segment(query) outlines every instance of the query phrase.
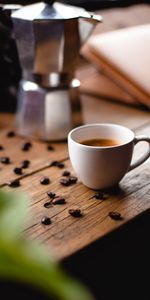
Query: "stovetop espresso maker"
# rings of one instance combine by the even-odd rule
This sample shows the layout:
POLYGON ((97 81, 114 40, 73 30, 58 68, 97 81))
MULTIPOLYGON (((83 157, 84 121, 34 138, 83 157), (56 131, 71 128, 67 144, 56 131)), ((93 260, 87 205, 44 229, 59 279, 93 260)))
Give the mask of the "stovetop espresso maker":
POLYGON ((16 115, 17 129, 20 135, 33 137, 47 141, 60 141, 66 139, 69 131, 74 127, 82 123, 82 112, 79 94, 79 88, 80 84, 79 80, 75 78, 74 74, 79 56, 79 51, 81 46, 89 36, 97 23, 102 21, 101 17, 85 10, 85 9, 52 1, 46 1, 24 6, 11 13, 14 35, 17 47, 20 63, 22 70, 22 78, 20 82, 20 86, 18 92, 18 102, 16 115))

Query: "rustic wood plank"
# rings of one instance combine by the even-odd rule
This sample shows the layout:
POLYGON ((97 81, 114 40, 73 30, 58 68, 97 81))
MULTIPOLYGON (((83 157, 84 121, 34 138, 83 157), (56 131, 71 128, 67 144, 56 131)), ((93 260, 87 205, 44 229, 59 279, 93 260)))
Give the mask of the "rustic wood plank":
MULTIPOLYGON (((150 193, 150 187, 148 183, 150 179, 149 171, 150 167, 150 160, 148 159, 143 165, 128 173, 116 188, 105 191, 109 197, 104 200, 96 200, 93 196, 97 192, 86 187, 78 179, 77 183, 67 187, 60 184, 60 179, 64 170, 69 170, 72 175, 76 175, 72 168, 69 160, 65 160, 65 165, 63 169, 59 169, 58 167, 50 167, 43 170, 21 180, 21 186, 14 190, 27 192, 30 199, 29 211, 31 214, 31 219, 30 224, 26 225, 26 234, 33 239, 37 239, 42 243, 46 244, 49 250, 53 252, 55 257, 60 260, 85 247, 93 242, 132 220, 141 214, 150 209, 149 197, 150 193), (56 195, 63 196, 66 200, 66 204, 60 205, 52 205, 48 208, 44 208, 44 203, 50 200, 47 194, 48 191, 53 191, 56 195), (68 209, 76 207, 74 208, 80 208, 83 213, 82 218, 74 218, 68 214, 68 209), (124 219, 118 221, 112 220, 108 215, 110 211, 119 211, 124 219), (41 224, 41 220, 44 215, 50 216, 52 223, 48 226, 41 224), (44 176, 48 176, 51 180, 50 184, 45 186, 40 184, 40 179, 44 176)), ((139 156, 145 148, 145 146, 142 142, 135 153, 135 158, 139 157, 139 156)), ((136 131, 137 134, 145 134, 149 133, 150 125, 148 126, 136 131)), ((11 192, 13 188, 5 187, 4 189, 11 192)))
POLYGON ((6 118, 2 117, 3 120, 7 121, 10 126, 0 131, 0 143, 4 148, 4 150, 0 150, 0 157, 9 157, 12 163, 8 164, 4 164, 0 163, 0 186, 5 185, 7 182, 16 178, 20 178, 26 176, 35 172, 38 170, 45 168, 52 162, 56 160, 57 161, 65 160, 68 156, 67 146, 66 142, 50 143, 42 142, 29 138, 17 136, 17 132, 14 137, 8 137, 7 134, 10 130, 15 130, 15 127, 13 127, 13 117, 6 114, 6 118), (13 172, 14 167, 20 167, 22 160, 28 160, 31 162, 29 168, 23 169, 23 175, 17 175, 13 172), (33 144, 32 145, 29 151, 23 151, 22 148, 25 142, 29 141, 33 144), (52 146, 53 150, 48 150, 47 148, 48 144, 52 146))
MULTIPOLYGON (((46 168, 48 164, 55 160, 61 161, 68 158, 68 153, 67 142, 62 143, 60 142, 53 143, 49 143, 54 149, 54 151, 47 151, 47 143, 41 142, 36 140, 32 140, 32 144, 30 151, 22 151, 22 145, 27 141, 31 141, 30 139, 23 137, 17 136, 10 138, 6 137, 9 130, 15 130, 15 127, 13 127, 14 117, 10 114, 1 114, 0 117, 1 120, 5 121, 9 126, 0 131, 0 144, 4 146, 4 150, 0 151, 0 157, 8 156, 11 160, 11 164, 5 165, 0 162, 0 186, 4 186, 7 182, 16 178, 21 178, 22 176, 18 175, 13 172, 14 167, 19 167, 22 161, 27 159, 31 161, 29 168, 23 170, 23 176, 27 176, 41 169, 46 168)), ((130 128, 134 128, 143 126, 148 123, 150 119, 150 115, 149 111, 139 109, 130 107, 125 105, 107 101, 93 97, 81 95, 81 100, 83 112, 83 124, 98 122, 109 122, 116 123, 127 126, 130 128)))

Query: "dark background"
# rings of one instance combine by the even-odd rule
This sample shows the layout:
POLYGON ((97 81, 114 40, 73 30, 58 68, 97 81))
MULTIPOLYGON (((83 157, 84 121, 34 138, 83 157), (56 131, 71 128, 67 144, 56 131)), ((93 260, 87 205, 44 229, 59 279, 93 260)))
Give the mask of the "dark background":
POLYGON ((97 241, 85 249, 84 249, 64 260, 63 265, 65 269, 72 275, 81 280, 92 292, 97 300, 150 300, 150 279, 149 275, 150 265, 150 211, 143 215, 142 215, 129 223, 125 226, 110 234, 102 239, 97 241))

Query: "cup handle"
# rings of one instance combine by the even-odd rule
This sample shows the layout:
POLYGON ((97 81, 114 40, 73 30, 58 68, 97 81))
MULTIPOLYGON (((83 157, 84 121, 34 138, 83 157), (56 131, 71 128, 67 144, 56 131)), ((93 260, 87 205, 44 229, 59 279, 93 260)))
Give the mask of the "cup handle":
POLYGON ((150 157, 150 138, 143 135, 139 136, 135 136, 134 142, 134 146, 135 145, 140 142, 143 141, 147 142, 149 147, 148 148, 142 156, 133 163, 130 166, 128 170, 128 172, 134 169, 140 165, 150 157))

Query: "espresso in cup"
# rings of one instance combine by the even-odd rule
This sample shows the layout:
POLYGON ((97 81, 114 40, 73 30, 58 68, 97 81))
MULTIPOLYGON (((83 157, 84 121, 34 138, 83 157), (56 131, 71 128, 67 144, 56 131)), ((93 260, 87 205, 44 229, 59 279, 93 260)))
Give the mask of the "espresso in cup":
POLYGON ((150 155, 150 137, 139 135, 141 136, 136 136, 133 131, 126 127, 117 124, 103 123, 98 123, 94 124, 89 124, 80 126, 75 128, 69 132, 68 137, 68 149, 69 155, 73 168, 81 182, 88 187, 95 190, 108 188, 118 184, 121 180, 128 172, 141 165, 144 161, 148 159, 150 155), (142 141, 147 142, 147 146, 136 161, 133 156, 135 145, 142 141))
POLYGON ((80 140, 80 144, 86 145, 88 146, 101 147, 105 147, 114 146, 121 145, 122 143, 122 141, 117 139, 108 139, 100 138, 96 139, 96 138, 94 139, 88 139, 81 141, 80 140))

